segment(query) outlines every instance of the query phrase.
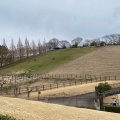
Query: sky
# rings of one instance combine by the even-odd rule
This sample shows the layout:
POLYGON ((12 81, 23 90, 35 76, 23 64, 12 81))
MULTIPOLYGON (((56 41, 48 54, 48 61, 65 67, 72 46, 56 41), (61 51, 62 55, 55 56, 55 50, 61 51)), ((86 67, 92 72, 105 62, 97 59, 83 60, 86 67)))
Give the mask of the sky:
POLYGON ((120 33, 120 0, 0 0, 0 44, 4 43, 3 42, 3 38, 5 38, 7 44, 10 45, 11 41, 12 38, 16 44, 17 43, 19 38, 19 36, 24 44, 25 37, 26 38, 27 37, 30 42, 33 40, 37 43, 39 39, 42 42, 45 38, 46 42, 53 38, 56 38, 60 40, 68 40, 69 42, 73 39, 77 37, 80 37, 84 39, 91 39, 101 37, 107 34, 109 34, 120 33))

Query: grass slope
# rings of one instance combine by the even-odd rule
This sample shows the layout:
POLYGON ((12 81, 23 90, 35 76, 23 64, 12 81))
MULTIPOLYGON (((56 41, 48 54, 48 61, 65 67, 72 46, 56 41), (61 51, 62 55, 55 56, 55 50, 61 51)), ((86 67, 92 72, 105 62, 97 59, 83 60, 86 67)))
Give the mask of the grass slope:
POLYGON ((75 59, 87 54, 97 49, 93 48, 71 48, 69 49, 65 49, 53 51, 48 52, 48 53, 43 54, 39 56, 34 57, 28 60, 15 65, 8 68, 6 68, 0 71, 0 73, 11 73, 21 71, 29 71, 31 73, 46 73, 64 64, 69 62, 70 61, 75 60, 75 59), (55 58, 55 60, 51 59, 54 58, 55 58))
POLYGON ((50 72, 52 74, 79 74, 86 75, 84 74, 94 75, 111 76, 120 76, 120 46, 105 46, 107 47, 103 47, 98 50, 95 51, 91 53, 79 58, 64 65, 60 67, 55 70, 50 72))
POLYGON ((0 113, 3 114, 7 114, 16 118, 16 119, 31 120, 120 120, 120 114, 115 113, 111 113, 100 111, 91 110, 87 109, 71 107, 59 105, 43 103, 44 102, 32 101, 24 100, 16 98, 10 98, 0 97, 0 113))

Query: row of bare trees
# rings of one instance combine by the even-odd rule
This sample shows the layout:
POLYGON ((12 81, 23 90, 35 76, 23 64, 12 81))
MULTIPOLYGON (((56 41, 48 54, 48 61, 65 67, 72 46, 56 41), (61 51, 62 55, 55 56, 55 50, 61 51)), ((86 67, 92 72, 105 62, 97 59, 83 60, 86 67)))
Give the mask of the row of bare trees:
POLYGON ((65 48, 73 47, 76 48, 80 46, 97 46, 114 45, 120 45, 120 34, 112 34, 110 35, 105 35, 104 37, 91 40, 84 40, 80 37, 77 37, 70 42, 66 40, 61 40, 61 41, 55 38, 52 39, 47 42, 46 43, 45 38, 42 44, 39 39, 37 45, 33 39, 31 43, 28 42, 30 41, 26 38, 23 44, 20 38, 19 39, 17 45, 15 45, 13 40, 12 38, 11 43, 9 49, 6 44, 5 39, 3 39, 3 43, 4 44, 0 45, 0 67, 4 66, 8 64, 13 63, 16 61, 21 60, 25 58, 27 58, 31 56, 39 55, 48 51, 62 48, 66 49, 65 48))
MULTIPOLYGON (((43 53, 48 52, 48 51, 62 48, 67 48, 71 47, 71 45, 67 40, 63 40, 59 41, 58 39, 54 38, 50 40, 48 41, 50 42, 46 42, 44 38, 44 40, 42 44, 41 45, 40 39, 37 44, 36 44, 34 40, 33 39, 31 43, 29 43, 29 41, 26 37, 24 44, 22 42, 20 38, 19 39, 17 45, 15 45, 13 40, 12 38, 11 43, 9 49, 6 44, 5 39, 3 39, 3 43, 4 44, 0 45, 0 67, 4 66, 8 64, 13 63, 16 61, 21 60, 25 58, 27 58, 31 56, 39 55, 43 53)), ((77 38, 73 40, 72 39, 72 43, 76 48, 78 45, 82 40, 82 38, 78 38, 80 37, 77 38)))

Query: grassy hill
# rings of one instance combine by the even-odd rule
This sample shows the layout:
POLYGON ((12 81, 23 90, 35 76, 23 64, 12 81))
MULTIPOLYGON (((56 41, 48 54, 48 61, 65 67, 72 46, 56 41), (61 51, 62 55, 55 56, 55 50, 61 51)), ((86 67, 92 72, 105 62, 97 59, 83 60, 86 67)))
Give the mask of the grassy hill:
POLYGON ((86 75, 84 74, 94 75, 111 76, 120 76, 120 46, 105 46, 107 47, 103 47, 98 50, 95 51, 91 53, 77 59, 62 66, 53 71, 51 71, 51 74, 79 74, 86 75))
POLYGON ((50 71, 55 69, 60 66, 78 58, 91 52, 97 49, 95 48, 72 48, 68 49, 64 49, 53 51, 51 51, 47 53, 34 57, 33 57, 28 60, 15 65, 8 67, 10 68, 5 68, 2 70, 0 70, 0 73, 12 73, 21 72, 38 73, 45 73, 50 72, 50 71))

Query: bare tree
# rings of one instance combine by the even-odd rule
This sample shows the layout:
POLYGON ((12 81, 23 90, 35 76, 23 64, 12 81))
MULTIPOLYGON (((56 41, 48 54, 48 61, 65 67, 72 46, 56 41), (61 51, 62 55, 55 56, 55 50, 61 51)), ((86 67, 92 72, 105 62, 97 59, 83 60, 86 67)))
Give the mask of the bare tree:
POLYGON ((99 38, 93 40, 96 42, 97 46, 100 46, 100 42, 101 42, 99 38))
POLYGON ((105 35, 103 38, 106 40, 106 44, 111 44, 109 45, 117 44, 118 36, 116 34, 113 34, 109 35, 105 35))
POLYGON ((55 38, 54 38, 49 41, 49 45, 50 49, 53 49, 58 48, 59 40, 55 38))
POLYGON ((118 35, 116 34, 111 34, 110 36, 113 42, 113 45, 116 45, 118 40, 118 35))
POLYGON ((38 42, 38 46, 37 46, 39 54, 43 53, 42 52, 42 46, 40 40, 38 42))
POLYGON ((4 63, 6 66, 6 57, 9 52, 9 51, 6 45, 5 40, 4 38, 3 40, 3 44, 4 45, 0 46, 0 62, 2 67, 4 63))
POLYGON ((73 48, 74 47, 78 47, 78 46, 83 39, 79 37, 76 38, 71 41, 72 43, 73 48))
POLYGON ((90 45, 92 41, 88 39, 86 39, 83 45, 84 46, 90 46, 90 45))
POLYGON ((118 38, 117 44, 120 45, 120 35, 119 33, 118 38))
POLYGON ((25 42, 25 54, 27 57, 28 58, 30 54, 30 47, 28 39, 26 37, 25 42))
POLYGON ((15 61, 16 53, 17 55, 16 51, 16 47, 15 47, 13 39, 11 40, 10 53, 10 54, 12 58, 12 62, 13 62, 15 61))
POLYGON ((65 48, 70 47, 70 43, 66 40, 61 40, 63 41, 59 41, 59 43, 61 47, 61 48, 65 48))
POLYGON ((42 47, 42 53, 45 53, 46 51, 46 40, 44 39, 42 47))
POLYGON ((32 52, 33 56, 37 54, 37 47, 34 41, 35 40, 32 40, 31 49, 32 47, 32 52))
POLYGON ((103 38, 105 41, 107 46, 109 43, 109 35, 105 35, 103 38))
POLYGON ((24 48, 20 38, 19 38, 18 42, 17 47, 18 56, 20 60, 23 58, 24 54, 24 48))

